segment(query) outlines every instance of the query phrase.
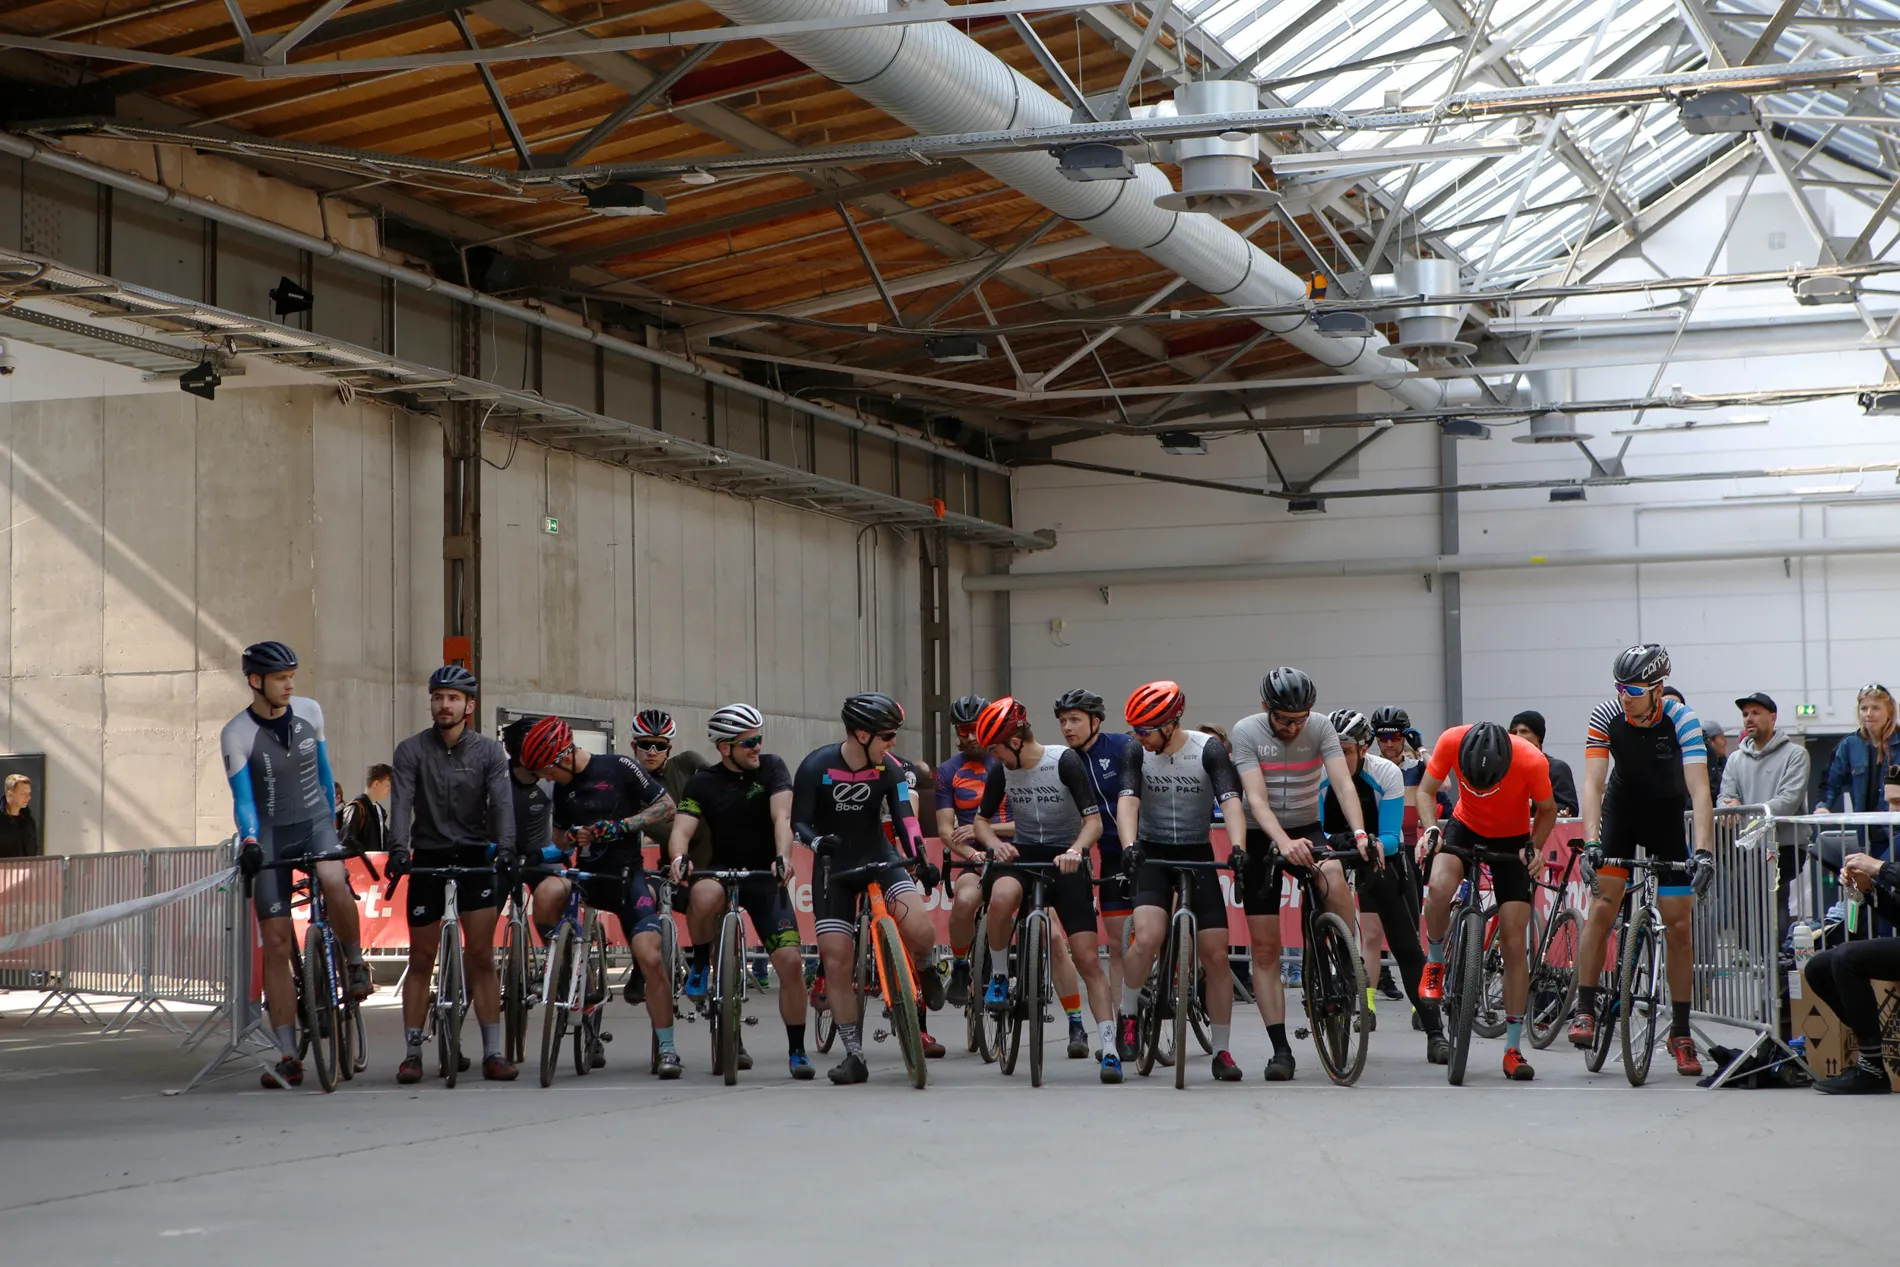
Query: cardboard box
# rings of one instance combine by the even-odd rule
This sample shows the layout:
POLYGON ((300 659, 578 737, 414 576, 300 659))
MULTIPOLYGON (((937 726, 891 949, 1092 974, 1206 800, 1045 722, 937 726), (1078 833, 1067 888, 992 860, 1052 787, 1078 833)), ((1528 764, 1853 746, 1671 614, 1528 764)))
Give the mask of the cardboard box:
MULTIPOLYGON (((1858 1038, 1811 989, 1803 989, 1803 998, 1790 998, 1791 1034, 1806 1037, 1808 1065, 1819 1079, 1836 1076, 1859 1061, 1858 1038)), ((1896 1091, 1900 1091, 1900 1074, 1896 1074, 1896 1066, 1900 1064, 1900 1050, 1896 1050, 1896 1028, 1900 1023, 1900 983, 1875 981, 1874 987, 1888 1034, 1886 1055, 1889 1078, 1896 1091)))

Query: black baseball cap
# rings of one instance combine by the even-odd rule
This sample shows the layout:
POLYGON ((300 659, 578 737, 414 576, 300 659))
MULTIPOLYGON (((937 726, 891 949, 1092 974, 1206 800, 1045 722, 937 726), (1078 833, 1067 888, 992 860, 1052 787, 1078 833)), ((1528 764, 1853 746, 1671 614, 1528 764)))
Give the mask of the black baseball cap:
POLYGON ((1772 714, 1778 714, 1778 709, 1774 700, 1764 692, 1756 692, 1736 700, 1735 703, 1738 709, 1749 704, 1754 704, 1765 708, 1772 714))

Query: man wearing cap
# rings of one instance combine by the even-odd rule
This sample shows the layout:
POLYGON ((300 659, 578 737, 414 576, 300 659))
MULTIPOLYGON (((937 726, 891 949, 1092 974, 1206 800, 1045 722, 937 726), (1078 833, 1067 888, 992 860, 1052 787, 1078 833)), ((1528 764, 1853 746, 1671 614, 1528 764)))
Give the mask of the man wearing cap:
MULTIPOLYGON (((1717 797, 1718 806, 1763 805, 1771 815, 1782 817, 1802 814, 1805 810, 1811 763, 1805 745, 1776 728, 1778 711, 1774 699, 1761 691, 1734 701, 1742 715, 1743 740, 1725 766, 1717 797)), ((1783 935, 1787 924, 1787 889, 1796 867, 1796 847, 1803 829, 1793 824, 1781 824, 1776 827, 1779 851, 1778 911, 1783 935)))
MULTIPOLYGON (((1554 798, 1560 816, 1572 818, 1579 816, 1580 803, 1571 769, 1566 762, 1546 752, 1554 798)), ((1513 717, 1508 728, 1510 733, 1524 739, 1543 751, 1547 726, 1542 713, 1532 710, 1523 710, 1513 717)))

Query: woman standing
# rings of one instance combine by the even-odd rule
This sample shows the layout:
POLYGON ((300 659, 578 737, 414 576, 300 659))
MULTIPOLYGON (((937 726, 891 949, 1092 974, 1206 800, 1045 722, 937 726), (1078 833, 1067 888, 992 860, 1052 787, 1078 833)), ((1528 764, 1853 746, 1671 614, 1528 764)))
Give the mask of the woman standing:
POLYGON ((29 807, 32 791, 32 782, 26 774, 14 773, 6 776, 4 783, 4 813, 0 813, 0 858, 38 856, 41 852, 36 825, 29 807))

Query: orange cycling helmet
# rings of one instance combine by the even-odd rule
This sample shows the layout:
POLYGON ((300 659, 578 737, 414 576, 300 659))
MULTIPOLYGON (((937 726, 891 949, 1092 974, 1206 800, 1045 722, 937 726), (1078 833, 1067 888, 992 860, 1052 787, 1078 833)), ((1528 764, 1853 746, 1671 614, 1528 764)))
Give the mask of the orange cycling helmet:
POLYGON ((1178 720, 1185 710, 1185 696, 1178 684, 1172 681, 1163 680, 1149 683, 1138 688, 1129 697, 1125 709, 1125 719, 1130 726, 1157 727, 1178 720))
POLYGON ((1019 731, 1026 722, 1026 711, 1023 705, 1011 697, 1006 696, 995 701, 982 710, 975 722, 975 737, 979 743, 987 747, 1004 743, 1019 731))
POLYGON ((572 728, 557 716, 546 716, 534 724, 522 741, 519 762, 525 769, 538 770, 552 767, 573 743, 572 728))

